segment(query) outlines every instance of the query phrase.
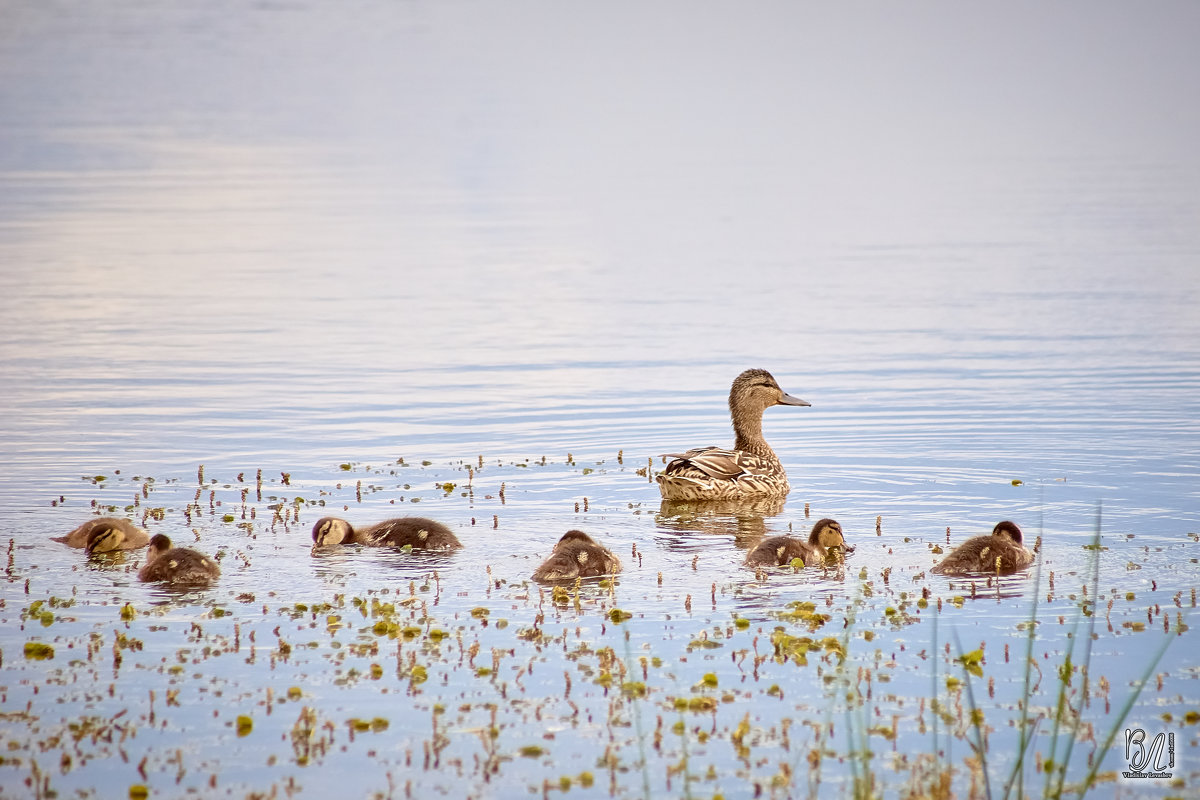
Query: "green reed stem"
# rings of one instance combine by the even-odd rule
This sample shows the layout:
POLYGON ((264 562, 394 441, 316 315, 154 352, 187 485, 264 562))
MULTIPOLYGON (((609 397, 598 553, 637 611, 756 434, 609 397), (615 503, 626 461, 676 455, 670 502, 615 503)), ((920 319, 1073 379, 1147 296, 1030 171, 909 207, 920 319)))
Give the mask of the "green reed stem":
MULTIPOLYGON (((1093 542, 1091 612, 1087 612, 1087 600, 1082 601, 1081 612, 1088 615, 1087 634, 1084 645, 1084 656, 1081 671, 1081 682, 1078 704, 1062 761, 1062 767, 1059 773, 1058 783, 1053 796, 1061 796, 1072 751, 1081 725, 1088 687, 1090 661, 1099 595, 1098 587, 1101 538, 1101 524, 1102 504, 1098 502, 1096 512, 1095 532, 1093 542)), ((1072 641, 1072 652, 1075 647, 1072 641)))
POLYGON ((1094 761, 1087 775, 1078 790, 1078 796, 1082 797, 1092 785, 1106 755, 1110 748, 1120 728, 1165 652, 1175 637, 1168 634, 1147 666, 1136 685, 1134 690, 1123 705, 1106 738, 1099 751, 1099 756, 1094 761))
MULTIPOLYGON (((987 800, 991 800, 992 796, 990 780, 987 766, 986 751, 981 724, 982 714, 975 701, 969 670, 964 659, 962 664, 971 722, 975 732, 975 743, 967 742, 975 751, 980 761, 984 782, 985 793, 987 800)), ((955 647, 959 658, 962 659, 964 652, 956 632, 954 636, 955 647)))
MULTIPOLYGON (((1044 557, 1043 548, 1039 546, 1035 575, 1034 589, 1028 623, 1028 635, 1026 641, 1022 698, 1017 757, 1010 774, 1004 786, 1004 799, 1008 799, 1015 781, 1018 800, 1024 797, 1024 767, 1025 757, 1033 740, 1034 731, 1029 728, 1029 705, 1033 660, 1033 648, 1036 634, 1041 575, 1044 557)), ((1041 509, 1039 515, 1039 537, 1044 536, 1044 522, 1041 509)))

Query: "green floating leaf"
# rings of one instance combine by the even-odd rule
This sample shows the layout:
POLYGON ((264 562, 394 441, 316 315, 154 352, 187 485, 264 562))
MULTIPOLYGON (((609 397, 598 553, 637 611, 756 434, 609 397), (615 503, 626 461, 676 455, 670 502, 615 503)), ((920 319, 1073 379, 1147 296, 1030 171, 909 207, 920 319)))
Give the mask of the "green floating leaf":
POLYGON ((29 659, 34 660, 48 660, 54 658, 54 649, 51 645, 39 642, 31 642, 25 642, 24 649, 24 656, 29 659))
POLYGON ((954 660, 961 663, 966 670, 971 674, 977 677, 983 677, 982 665, 983 655, 983 649, 978 649, 961 655, 954 660))

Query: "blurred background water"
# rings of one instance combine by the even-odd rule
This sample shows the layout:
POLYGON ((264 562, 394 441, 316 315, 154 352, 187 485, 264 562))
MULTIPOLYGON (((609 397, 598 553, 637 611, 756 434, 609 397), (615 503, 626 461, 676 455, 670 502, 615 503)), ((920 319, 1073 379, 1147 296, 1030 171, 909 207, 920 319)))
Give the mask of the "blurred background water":
MULTIPOLYGON (((754 583, 741 550, 761 534, 808 530, 805 509, 841 519, 871 577, 892 565, 922 582, 932 545, 984 531, 1006 516, 1046 538, 1047 568, 1083 582, 1099 504, 1106 538, 1101 583, 1168 600, 1195 587, 1200 504, 1200 107, 1191 100, 1200 75, 1200 10, 1185 2, 1134 9, 1112 4, 723 5, 361 2, 0 3, 0 525, 18 552, 4 589, 7 616, 71 583, 83 604, 156 599, 118 569, 82 569, 79 554, 46 542, 105 505, 139 518, 149 506, 169 509, 151 528, 228 556, 216 603, 253 591, 289 605, 379 587, 394 565, 379 553, 313 560, 305 544, 312 521, 338 505, 359 522, 397 514, 400 502, 448 522, 503 581, 522 581, 567 527, 584 527, 644 561, 623 578, 615 601, 636 613, 639 635, 658 641, 687 596, 712 597, 711 614, 765 614, 800 588, 851 604, 854 584, 789 575, 754 583), (788 469, 794 491, 780 510, 697 514, 660 507, 656 486, 636 471, 660 453, 731 441, 725 398, 733 376, 763 366, 812 408, 768 410, 764 430, 788 469), (259 513, 240 528, 222 517, 246 502, 259 513), (272 516, 297 496, 299 520, 272 516)), ((437 565, 442 585, 475 587, 448 611, 470 610, 490 580, 471 556, 437 565)), ((1196 706, 1194 650, 1178 642, 1160 670, 1183 683, 1167 705, 1196 706)), ((18 696, 20 632, 3 643, 11 706, 18 696)), ((84 792, 126 785, 79 768, 62 778, 84 792)), ((1025 619, 1033 592, 1019 581, 1001 620, 1025 619)), ((268 679, 251 671, 226 678, 256 692, 268 679)), ((400 586, 430 567, 400 564, 400 586)), ((172 613, 209 612, 192 597, 172 613)), ((201 756, 228 751, 218 735, 201 756)), ((6 787, 28 772, 11 766, 6 787)))

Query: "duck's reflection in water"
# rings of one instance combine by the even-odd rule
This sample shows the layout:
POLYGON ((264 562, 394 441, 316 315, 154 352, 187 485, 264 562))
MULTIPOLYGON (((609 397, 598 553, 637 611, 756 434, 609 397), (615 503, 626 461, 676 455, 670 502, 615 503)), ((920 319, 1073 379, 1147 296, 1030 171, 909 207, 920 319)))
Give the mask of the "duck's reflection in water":
POLYGON ((1003 575, 980 573, 952 576, 935 576, 947 579, 946 587, 951 596, 965 599, 990 600, 1000 600, 1027 597, 1029 590, 1029 584, 1033 582, 1035 577, 1033 570, 1023 570, 1011 574, 1003 575))
POLYGON ((442 574, 455 563, 455 553, 396 547, 382 547, 352 544, 327 546, 316 545, 311 548, 313 574, 328 586, 346 589, 352 580, 362 576, 371 576, 386 571, 386 585, 401 593, 418 590, 432 604, 437 604, 442 594, 442 574))
MULTIPOLYGON (((655 519, 659 528, 682 533, 714 534, 732 536, 737 547, 744 549, 750 549, 769 533, 786 533, 786 530, 775 531, 767 521, 781 512, 785 503, 785 497, 764 497, 748 500, 689 501, 663 500, 655 519)), ((667 542, 668 547, 687 550, 694 549, 697 543, 691 542, 684 538, 672 537, 667 542)))

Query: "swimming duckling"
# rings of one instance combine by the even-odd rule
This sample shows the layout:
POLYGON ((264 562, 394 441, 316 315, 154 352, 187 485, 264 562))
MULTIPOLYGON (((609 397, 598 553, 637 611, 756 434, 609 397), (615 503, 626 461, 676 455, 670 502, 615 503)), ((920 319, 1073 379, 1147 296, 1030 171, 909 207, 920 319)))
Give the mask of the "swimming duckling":
POLYGON ((602 576, 619 573, 622 569, 621 561, 607 548, 598 543, 586 533, 578 530, 570 530, 559 539, 550 555, 537 569, 533 574, 533 580, 541 582, 550 582, 602 576))
POLYGON ((733 382, 728 398, 735 438, 733 449, 710 447, 693 449, 681 454, 666 454, 672 460, 656 477, 662 496, 670 500, 723 500, 788 494, 790 488, 784 468, 762 435, 762 416, 765 409, 775 405, 810 406, 808 402, 785 393, 769 372, 760 368, 743 371, 733 382))
POLYGON ((933 573, 947 575, 962 575, 974 573, 995 574, 1010 574, 1030 566, 1034 560, 1034 553, 1024 547, 1022 531, 1015 523, 1006 520, 997 524, 990 535, 972 537, 956 548, 932 569, 933 573))
POLYGON ((312 532, 314 544, 318 546, 359 543, 368 546, 390 546, 397 547, 410 546, 414 549, 437 550, 454 550, 462 548, 462 544, 451 530, 441 523, 421 517, 409 517, 390 519, 362 529, 356 529, 346 520, 334 517, 327 517, 316 521, 312 532))
POLYGON ((157 534, 150 539, 146 563, 139 571, 138 579, 148 582, 164 582, 174 584, 198 584, 207 583, 219 577, 221 571, 214 561, 196 550, 172 546, 171 540, 163 534, 157 534))
POLYGON ((821 563, 833 552, 851 553, 855 548, 845 542, 843 532, 839 523, 833 519, 825 518, 815 523, 807 542, 788 536, 778 536, 765 539, 748 553, 746 563, 750 566, 787 566, 792 564, 793 559, 798 558, 806 565, 821 563))
POLYGON ((52 537, 53 541, 60 542, 72 547, 85 548, 89 555, 119 550, 132 550, 144 547, 150 542, 149 534, 126 519, 113 517, 100 517, 89 520, 62 537, 52 537))

